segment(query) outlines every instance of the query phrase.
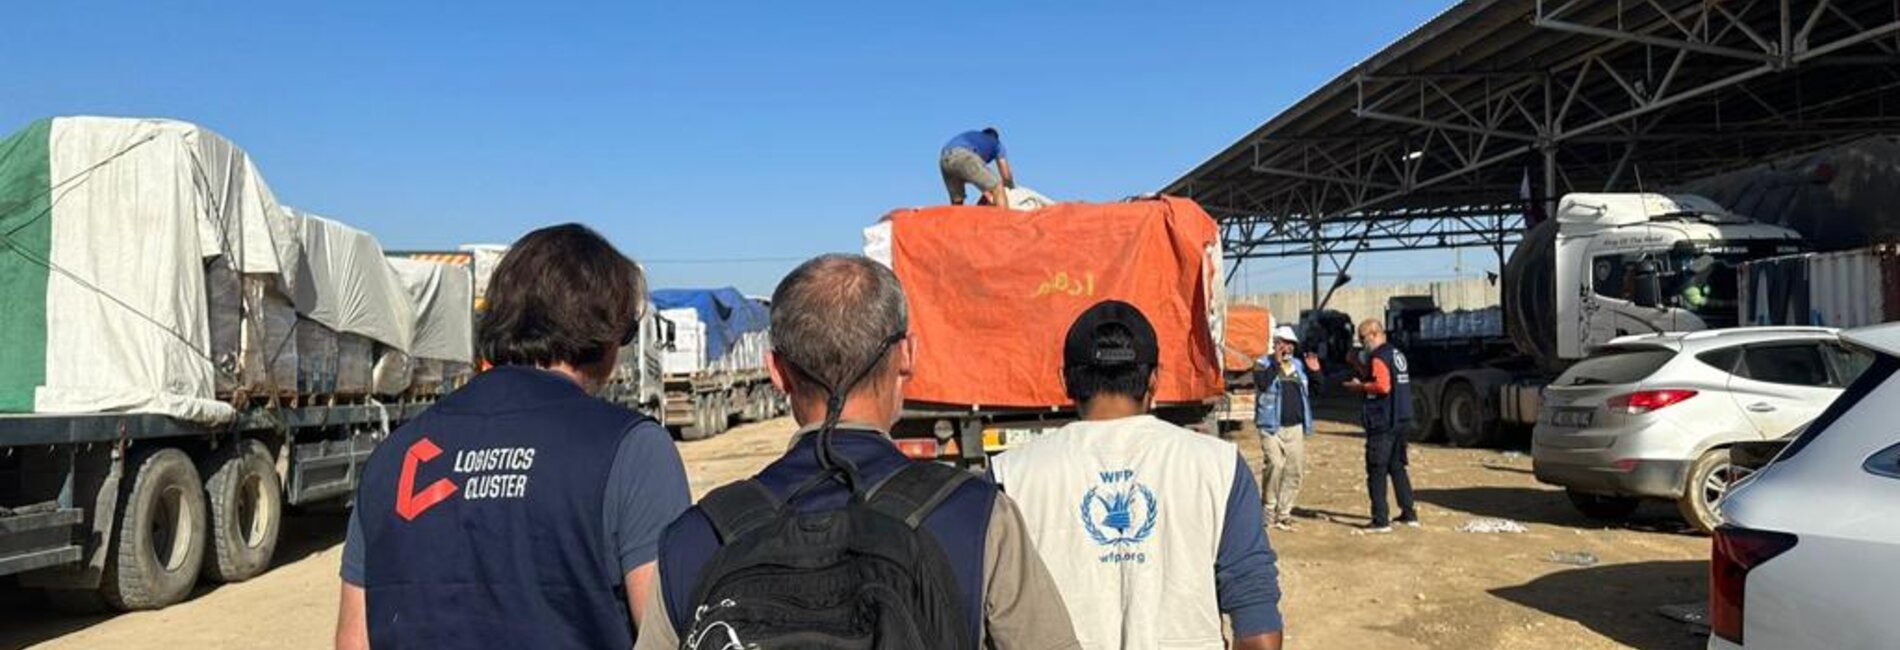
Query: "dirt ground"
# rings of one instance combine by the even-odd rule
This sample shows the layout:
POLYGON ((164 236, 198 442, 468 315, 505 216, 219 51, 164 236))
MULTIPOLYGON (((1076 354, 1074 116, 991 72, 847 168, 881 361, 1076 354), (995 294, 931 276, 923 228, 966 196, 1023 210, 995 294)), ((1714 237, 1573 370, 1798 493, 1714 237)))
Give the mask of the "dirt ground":
MULTIPOLYGON (((1273 532, 1271 540, 1279 555, 1290 648, 1700 648, 1705 641, 1694 630, 1656 614, 1660 606, 1704 600, 1707 539, 1684 533, 1670 506, 1645 506, 1631 525, 1607 527, 1575 515, 1560 492, 1532 480, 1529 456, 1510 452, 1413 447, 1412 472, 1425 528, 1380 536, 1353 536, 1350 527, 1366 518, 1361 446, 1356 427, 1325 419, 1309 446, 1309 470, 1301 501, 1307 516, 1295 532, 1273 532), (1529 528, 1522 534, 1461 533, 1456 528, 1478 517, 1508 518, 1529 528), (1552 561, 1553 553, 1594 555, 1598 563, 1581 567, 1552 561)), ((246 583, 201 590, 194 599, 161 611, 88 618, 59 616, 40 608, 31 594, 0 586, 0 648, 271 648, 290 650, 328 648, 335 612, 343 521, 339 516, 306 516, 288 521, 275 570, 246 583)), ((792 424, 779 420, 735 429, 716 439, 681 445, 695 495, 753 472, 784 449, 792 424)), ((1251 432, 1231 433, 1257 471, 1261 452, 1251 432)))

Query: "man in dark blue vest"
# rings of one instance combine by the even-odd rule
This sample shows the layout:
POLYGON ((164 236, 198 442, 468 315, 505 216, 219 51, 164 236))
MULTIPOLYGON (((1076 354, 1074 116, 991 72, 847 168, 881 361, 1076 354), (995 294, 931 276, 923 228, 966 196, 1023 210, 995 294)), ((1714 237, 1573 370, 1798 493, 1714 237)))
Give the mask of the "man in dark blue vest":
MULTIPOLYGON (((777 500, 805 513, 842 510, 850 493, 826 468, 827 461, 848 462, 864 485, 878 485, 913 463, 886 436, 901 412, 904 380, 910 375, 914 356, 904 293, 894 272, 869 258, 852 255, 825 255, 798 266, 779 285, 772 296, 770 373, 774 382, 790 396, 794 418, 801 427, 790 450, 755 476, 756 483, 777 500), (832 454, 820 458, 818 434, 831 411, 832 386, 843 395, 831 441, 832 454)), ((979 640, 981 646, 1035 650, 1060 650, 1077 647, 1075 634, 1059 592, 1031 542, 1017 508, 992 482, 974 477, 955 487, 921 520, 920 531, 928 534, 947 560, 969 640, 979 640)), ((639 650, 678 649, 680 637, 693 637, 700 608, 694 593, 712 560, 725 542, 703 507, 693 507, 672 524, 662 537, 654 602, 642 622, 639 650)))
POLYGON ((1392 532, 1386 495, 1386 485, 1388 478, 1400 507, 1400 524, 1418 528, 1419 523, 1407 470, 1407 431, 1413 422, 1408 362, 1402 352, 1388 342, 1383 326, 1378 320, 1365 320, 1358 328, 1359 341, 1368 358, 1359 365, 1362 377, 1346 381, 1344 388, 1364 395, 1362 419, 1366 434, 1366 462, 1368 491, 1371 502, 1371 521, 1359 533, 1382 534, 1392 532))
POLYGON ((659 534, 690 502, 683 466, 667 432, 653 420, 592 396, 613 370, 618 348, 633 339, 646 290, 640 269, 590 229, 571 224, 534 231, 515 244, 493 273, 478 337, 479 354, 493 366, 382 441, 365 467, 345 547, 337 644, 338 648, 622 648, 631 647, 655 568, 659 534))

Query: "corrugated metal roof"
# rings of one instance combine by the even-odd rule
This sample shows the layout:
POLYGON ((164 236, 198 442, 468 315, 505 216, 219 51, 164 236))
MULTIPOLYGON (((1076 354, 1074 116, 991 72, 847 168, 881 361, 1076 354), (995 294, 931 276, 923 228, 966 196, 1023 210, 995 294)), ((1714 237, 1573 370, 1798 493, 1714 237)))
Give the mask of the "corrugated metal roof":
POLYGON ((1323 217, 1347 224, 1318 232, 1325 239, 1360 237, 1375 228, 1350 224, 1411 218, 1442 219, 1444 213, 1479 206, 1488 214, 1516 201, 1527 176, 1539 197, 1570 192, 1658 188, 1875 133, 1900 133, 1900 6, 1891 0, 1769 1, 1647 0, 1643 1, 1472 0, 1458 3, 1326 84, 1164 188, 1164 192, 1193 197, 1224 222, 1270 224, 1279 235, 1230 233, 1230 246, 1287 236, 1285 224, 1323 217), (1555 190, 1544 187, 1543 157, 1553 150, 1557 168, 1555 190))

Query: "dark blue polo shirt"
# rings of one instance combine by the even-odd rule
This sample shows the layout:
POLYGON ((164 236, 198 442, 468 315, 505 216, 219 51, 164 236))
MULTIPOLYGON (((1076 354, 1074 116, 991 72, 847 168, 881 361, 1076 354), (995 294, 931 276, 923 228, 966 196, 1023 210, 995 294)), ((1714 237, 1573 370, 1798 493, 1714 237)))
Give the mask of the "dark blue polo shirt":
POLYGON ((504 366, 483 373, 383 441, 366 466, 344 551, 342 579, 367 591, 371 641, 427 639, 429 647, 629 647, 634 640, 623 585, 625 573, 656 558, 660 531, 691 503, 684 468, 667 431, 651 419, 591 396, 564 376, 528 367, 504 366))
MULTIPOLYGON (((973 480, 964 484, 925 519, 923 528, 933 535, 950 560, 964 604, 972 639, 980 639, 984 613, 983 580, 985 543, 998 489, 988 480, 973 480)), ((661 538, 659 564, 660 581, 667 614, 675 630, 683 635, 691 623, 693 593, 703 569, 721 544, 708 518, 695 506, 673 523, 661 538)), ((856 465, 868 489, 913 462, 901 454, 885 436, 874 431, 838 430, 833 437, 834 451, 856 465)), ((781 499, 820 471, 815 435, 803 435, 785 455, 764 469, 756 478, 781 499)), ((834 481, 809 491, 793 504, 801 511, 823 511, 843 508, 849 495, 842 484, 834 481)))

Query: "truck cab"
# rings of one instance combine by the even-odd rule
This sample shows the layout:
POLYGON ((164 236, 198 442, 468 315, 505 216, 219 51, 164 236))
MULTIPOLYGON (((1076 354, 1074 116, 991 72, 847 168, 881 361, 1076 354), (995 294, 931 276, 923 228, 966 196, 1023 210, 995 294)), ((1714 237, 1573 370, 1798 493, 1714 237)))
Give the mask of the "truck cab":
POLYGON ((1707 198, 1690 195, 1634 194, 1571 194, 1560 202, 1556 240, 1557 354, 1563 360, 1581 359, 1593 348, 1618 337, 1639 334, 1724 328, 1737 325, 1738 286, 1736 270, 1742 262, 1806 250, 1799 234, 1787 228, 1756 222, 1728 211, 1707 198))

